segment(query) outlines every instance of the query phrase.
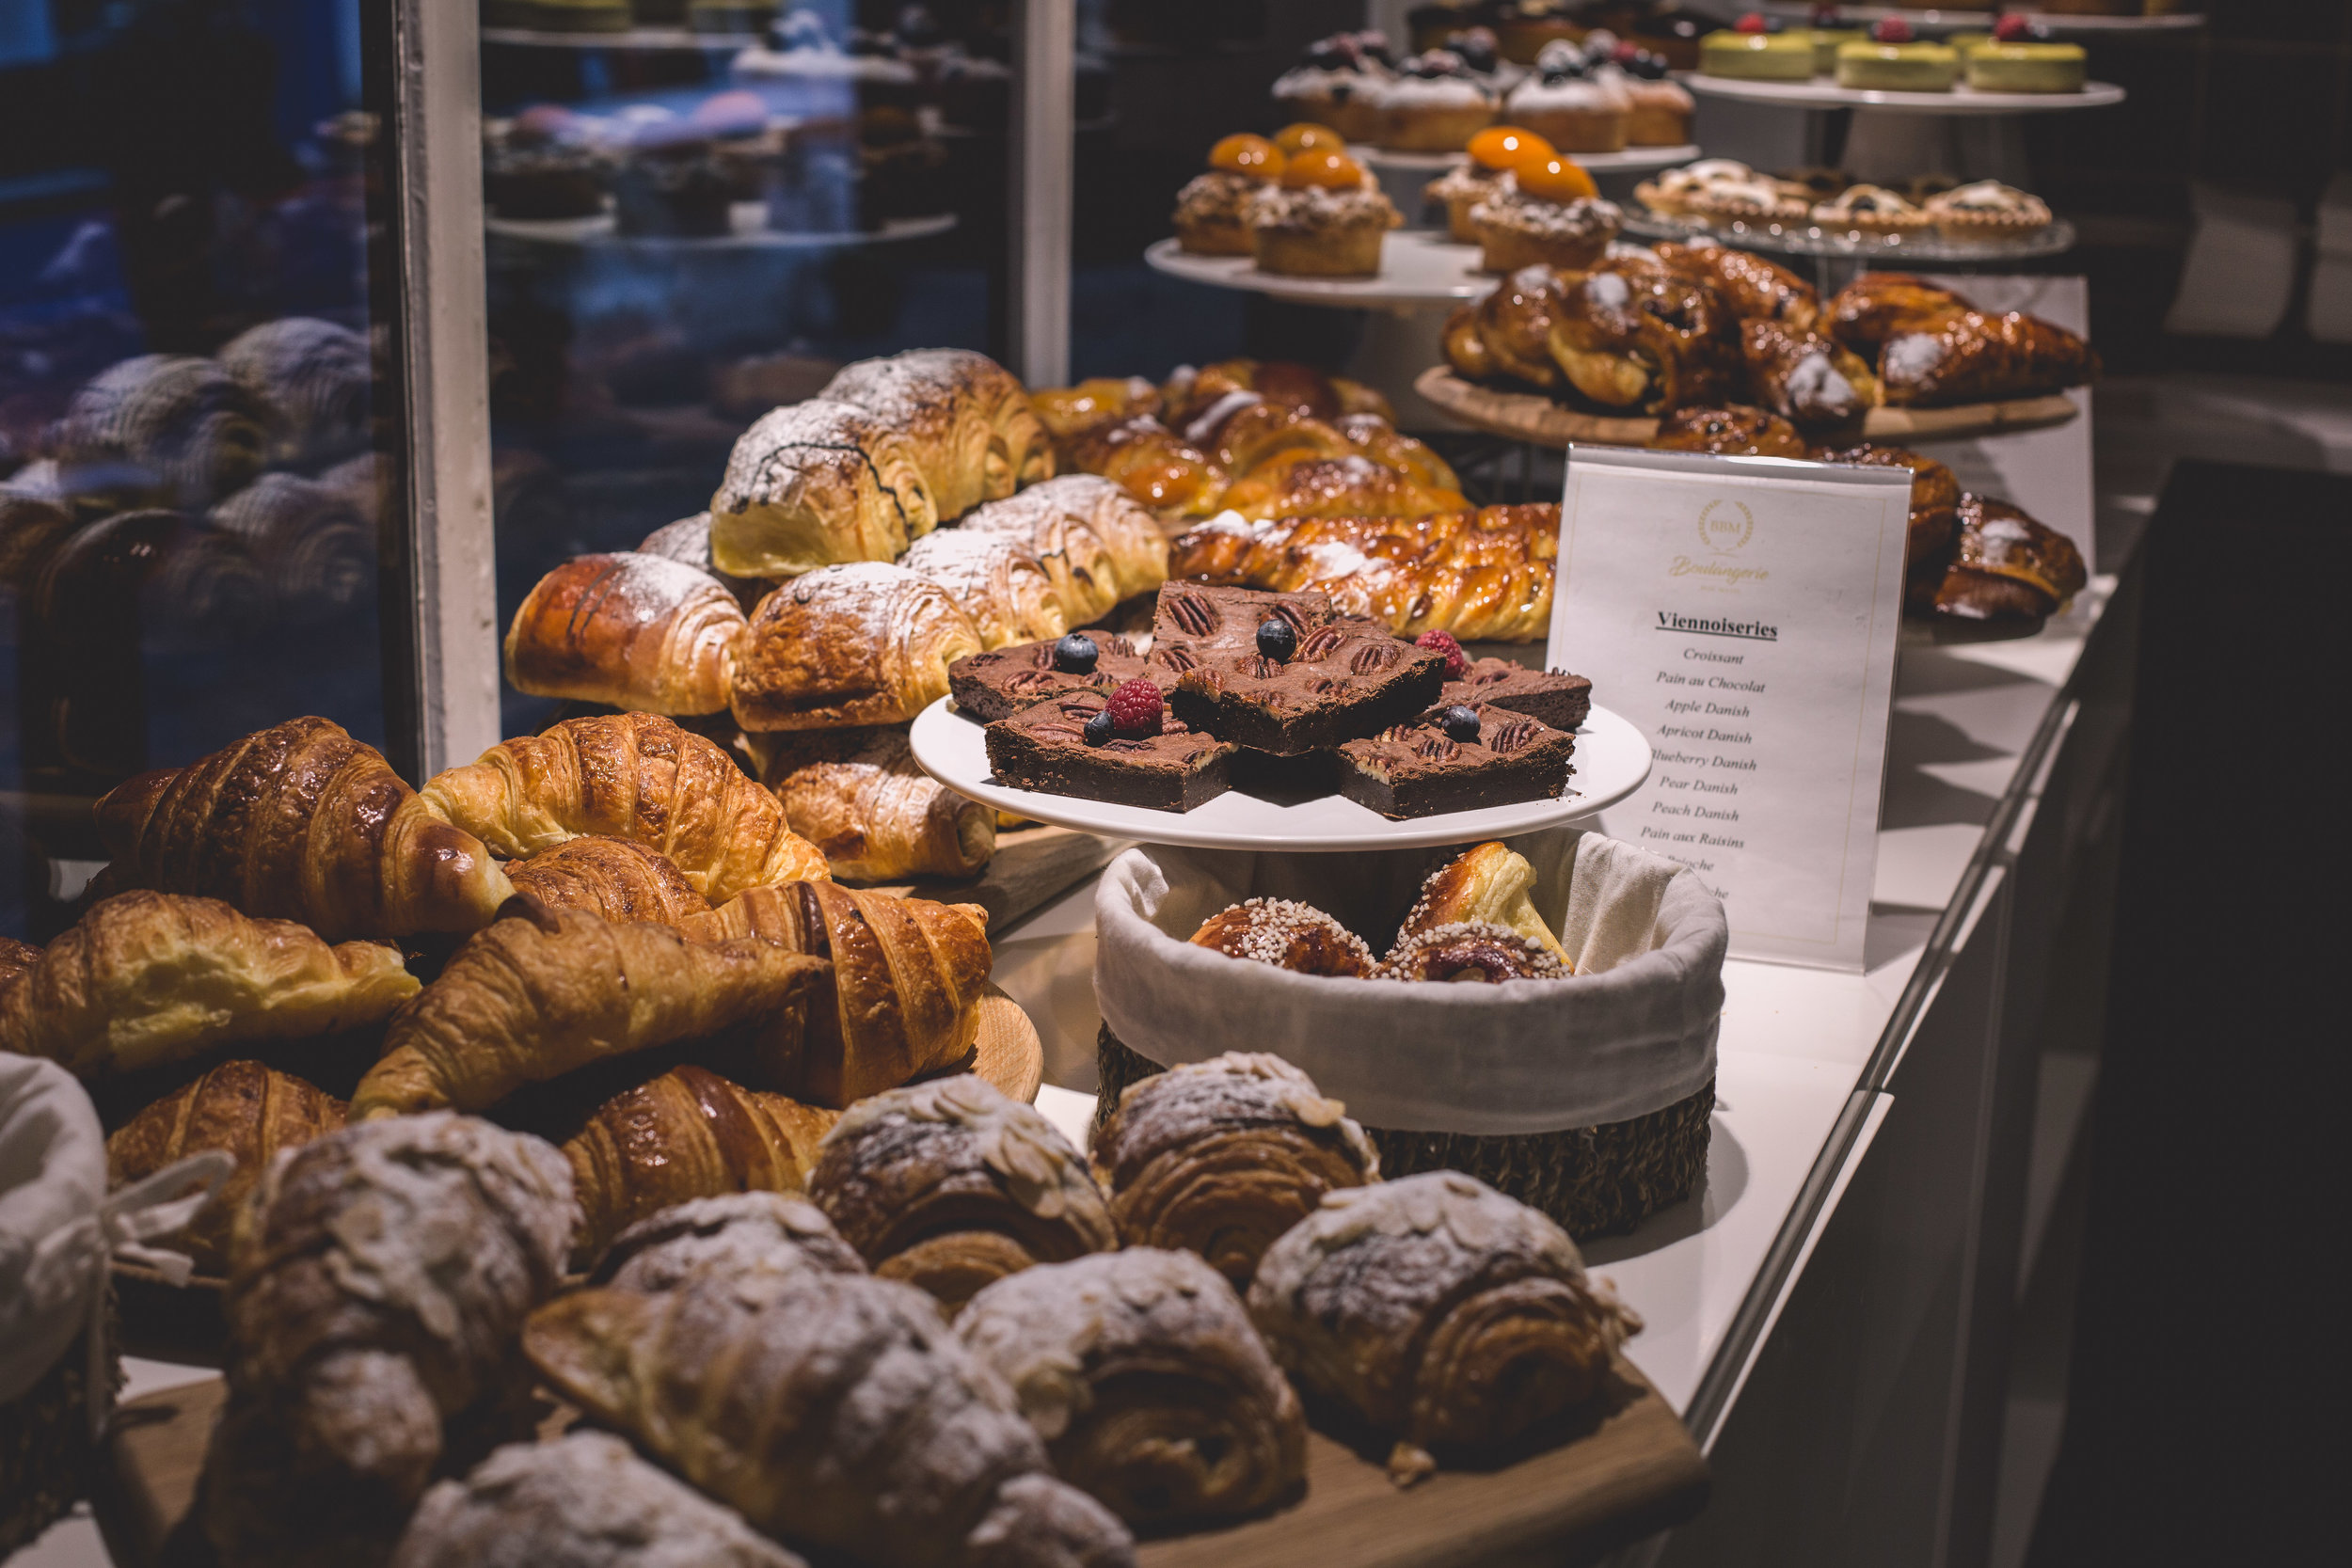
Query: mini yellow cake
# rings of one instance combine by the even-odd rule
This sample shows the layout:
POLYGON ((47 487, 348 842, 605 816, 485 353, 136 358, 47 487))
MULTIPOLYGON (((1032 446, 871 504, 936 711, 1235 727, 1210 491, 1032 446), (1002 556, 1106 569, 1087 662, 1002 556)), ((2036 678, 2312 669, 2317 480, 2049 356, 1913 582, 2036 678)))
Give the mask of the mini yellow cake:
POLYGON ((1813 28, 1808 34, 1813 49, 1813 71, 1815 75, 1835 75, 1837 52, 1844 43, 1868 40, 1869 33, 1864 29, 1832 28, 1813 28))
POLYGON ((1736 79, 1779 81, 1808 81, 1814 73, 1813 48, 1809 36, 1800 31, 1776 34, 1724 29, 1701 37, 1700 71, 1705 74, 1736 79))
POLYGON ((1959 79, 1959 55, 1947 45, 1917 42, 1894 43, 1867 41, 1844 44, 1838 49, 1836 78, 1839 86, 1860 89, 1928 92, 1949 91, 1959 79))
POLYGON ((1983 91, 2040 93, 2078 92, 2087 80, 2087 56, 2080 45, 2070 43, 1993 41, 1977 47, 1966 55, 1966 78, 1971 88, 1983 91))

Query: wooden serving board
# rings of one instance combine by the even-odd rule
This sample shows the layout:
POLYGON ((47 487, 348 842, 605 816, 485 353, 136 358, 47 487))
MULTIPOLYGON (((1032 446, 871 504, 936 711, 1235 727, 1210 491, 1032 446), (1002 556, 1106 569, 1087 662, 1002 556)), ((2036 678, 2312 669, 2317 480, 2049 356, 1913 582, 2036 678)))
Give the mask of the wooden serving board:
MULTIPOLYGON (((1656 419, 1600 416, 1574 410, 1541 393, 1508 391, 1471 383, 1442 364, 1423 372, 1415 381, 1415 391, 1455 420, 1480 430, 1554 449, 1574 443, 1645 446, 1658 430, 1656 419)), ((1890 442, 1952 440, 2057 425, 2074 419, 2078 409, 2063 393, 2042 397, 1935 408, 1869 408, 1864 423, 1864 438, 1890 442)))
POLYGON ((1112 840, 1070 829, 1035 825, 1001 832, 993 858, 977 877, 963 879, 931 879, 884 885, 877 890, 945 902, 977 904, 987 911, 992 937, 1106 865, 1116 847, 1112 840))
MULTIPOLYGON (((1307 1491, 1297 1502, 1271 1515, 1236 1526, 1147 1541, 1138 1553, 1142 1568, 1300 1568, 1301 1564, 1343 1563, 1352 1568, 1449 1568, 1493 1560, 1539 1560, 1549 1564, 1581 1563, 1696 1514, 1708 1490, 1706 1465, 1683 1424, 1630 1364, 1619 1359, 1609 1411, 1579 1436, 1513 1463, 1483 1471, 1445 1470, 1403 1490, 1392 1484, 1381 1463, 1317 1432, 1310 1435, 1307 1491)), ((215 1379, 128 1402, 118 1411, 95 1502, 100 1524, 119 1568, 193 1568, 211 1557, 180 1528, 188 1514, 223 1386, 215 1379)))

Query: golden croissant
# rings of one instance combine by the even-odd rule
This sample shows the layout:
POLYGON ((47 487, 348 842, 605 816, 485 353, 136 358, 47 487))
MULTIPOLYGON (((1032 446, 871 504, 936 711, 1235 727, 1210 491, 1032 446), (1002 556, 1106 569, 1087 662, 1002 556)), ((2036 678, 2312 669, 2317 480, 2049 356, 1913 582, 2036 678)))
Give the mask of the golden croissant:
POLYGON ((613 925, 587 911, 555 910, 525 895, 500 920, 458 948, 439 976, 391 1020, 383 1055, 362 1079, 352 1098, 353 1121, 447 1107, 476 1112, 518 1090, 606 1059, 746 1026, 755 1031, 761 1070, 785 1078, 795 1072, 805 1001, 828 967, 822 960, 753 939, 694 943, 667 925, 613 925))
POLYGON ((100 901, 76 925, 55 940, 31 969, 0 990, 0 1049, 51 1058, 87 1081, 203 1056, 233 1045, 330 1034, 380 1022, 420 990, 396 948, 374 942, 328 943, 293 922, 250 919, 219 900, 136 890, 100 901))
POLYGON ((651 553, 623 552, 576 557, 542 577, 517 610, 503 643, 506 678, 519 691, 675 715, 723 713, 728 704, 735 644, 747 622, 742 606, 719 579, 691 566, 651 553))
POLYGON ((590 834, 572 839, 508 867, 516 892, 532 895, 552 907, 587 910, 615 923, 674 924, 690 915, 707 911, 711 906, 667 857, 630 839, 590 834))
POLYGON ((996 844, 995 813, 940 784, 914 763, 904 730, 887 728, 872 730, 775 732, 758 738, 754 750, 763 752, 762 782, 771 784, 793 830, 821 849, 834 877, 866 881, 886 881, 914 876, 972 877, 989 863, 996 844))
POLYGON ((479 837, 452 825, 395 774, 382 755, 326 719, 304 717, 257 733, 186 768, 139 775, 102 798, 96 808, 98 832, 128 885, 221 898, 250 916, 298 920, 326 940, 470 931, 487 923, 513 890, 479 837))
POLYGON ((978 1007, 993 964, 982 910, 812 881, 751 891, 715 911, 680 923, 689 937, 713 942, 755 936, 785 949, 831 960, 815 984, 798 1077, 764 1085, 815 1103, 837 1107, 962 1060, 977 1039, 978 1007))
POLYGON ((629 713, 564 721, 538 736, 512 738, 487 750, 476 762, 437 773, 425 786, 421 799, 431 810, 510 857, 525 859, 587 833, 628 839, 662 853, 704 898, 722 903, 748 887, 827 876, 821 853, 788 830, 780 805, 713 742, 658 715, 629 713))

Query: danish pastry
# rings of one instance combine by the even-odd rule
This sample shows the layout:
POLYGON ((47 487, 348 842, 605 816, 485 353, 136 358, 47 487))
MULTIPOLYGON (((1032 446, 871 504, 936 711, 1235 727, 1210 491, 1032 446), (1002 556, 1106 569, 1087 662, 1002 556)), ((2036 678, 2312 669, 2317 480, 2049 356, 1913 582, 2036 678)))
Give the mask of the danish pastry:
POLYGON ((1424 927, 1400 939, 1375 973, 1374 977, 1412 982, 1498 983, 1521 979, 1562 979, 1573 974, 1557 950, 1510 928, 1488 921, 1457 921, 1424 927))
POLYGON ((1233 905, 1211 917, 1188 939, 1191 942, 1234 957, 1310 974, 1360 978, 1370 977, 1375 962, 1363 941, 1323 911, 1295 901, 1257 897, 1233 905))

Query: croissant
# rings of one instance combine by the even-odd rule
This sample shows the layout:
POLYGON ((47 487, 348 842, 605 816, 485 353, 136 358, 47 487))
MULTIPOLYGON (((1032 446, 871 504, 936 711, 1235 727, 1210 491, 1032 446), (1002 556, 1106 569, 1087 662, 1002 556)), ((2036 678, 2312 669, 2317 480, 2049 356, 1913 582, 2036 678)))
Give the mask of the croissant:
POLYGON ((1061 467, 1105 477, 1122 487, 1137 502, 1166 515, 1205 515, 1218 510, 1230 478, 1211 457, 1173 434, 1158 418, 1139 413, 1127 418, 1088 427, 1058 442, 1057 452, 1061 467))
POLYGON ((528 1390, 511 1349, 527 1312, 554 1291, 574 1213, 566 1164, 552 1147, 473 1118, 438 1115, 336 1130, 267 1166, 242 1221, 226 1293, 228 1404, 207 1455, 198 1505, 204 1531, 226 1562, 367 1564, 379 1563, 463 1428, 520 1410, 528 1390))
POLYGON ((993 856, 996 841, 995 814, 938 783, 915 765, 905 732, 895 729, 780 733, 766 746, 761 779, 773 788, 795 832, 819 847, 834 876, 853 880, 886 881, 915 876, 969 877, 980 871, 993 856))
POLYGON ((749 891, 712 912, 682 923, 688 936, 702 942, 755 937, 791 952, 830 959, 830 979, 818 975, 798 1076, 767 1085, 812 1102, 838 1107, 961 1060, 977 1039, 979 998, 985 991, 993 958, 986 938, 986 913, 979 908, 865 892, 830 883, 805 882, 749 891))
POLYGON ((1969 309, 1931 327, 1900 329, 1886 338, 1880 351, 1879 372, 1886 404, 1896 406, 1932 406, 2036 396, 2089 383, 2099 375, 2099 357, 2083 338, 2053 324, 2018 312, 1987 314, 1969 309))
POLYGON ((377 537, 374 524, 343 495, 313 480, 288 473, 269 473, 218 503, 207 515, 207 521, 221 534, 239 542, 268 578, 281 611, 294 624, 313 624, 339 616, 364 601, 371 610, 375 606, 377 537))
POLYGON ((880 1276, 919 1286, 954 1312, 988 1283, 1025 1268, 1110 1249, 1119 1243, 1110 1215, 1081 1154, 1040 1114, 968 1073, 893 1089, 853 1104, 826 1137, 808 1182, 808 1195, 880 1276))
POLYGON ((928 478, 942 519, 954 518, 984 500, 998 499, 1054 472, 1051 444, 1019 381, 986 356, 967 350, 932 349, 857 362, 840 371, 819 396, 858 405, 904 433, 928 478))
MULTIPOLYGON (((1119 485, 1098 475, 1079 473, 1051 478, 1022 492, 1013 502, 1028 501, 1041 509, 1055 509, 1082 524, 1100 540, 1107 553, 1112 591, 1120 600, 1156 590, 1167 577, 1168 540, 1155 516, 1119 485)), ((965 519, 962 526, 1017 533, 1010 526, 988 521, 992 515, 1005 516, 992 506, 965 519)))
POLYGON ((1028 1419, 1044 1440, 1056 1472, 1136 1527, 1182 1526, 1247 1515, 1268 1508, 1301 1486, 1306 1467, 1306 1424, 1298 1399, 1267 1353, 1232 1285, 1193 1253, 1132 1248, 1035 1268, 988 1285, 956 1318, 958 1333, 972 1353, 1013 1388, 1028 1419))
POLYGON ((1896 274, 1863 274, 1832 298, 1821 311, 1822 323, 1831 334, 1859 355, 1874 358, 1885 340, 1901 332, 1930 330, 1971 309, 1961 295, 1915 276, 1896 274))
POLYGON ((249 1060, 226 1061, 140 1111, 107 1139, 109 1186, 118 1187, 143 1180, 194 1152, 224 1148, 235 1158, 234 1169, 174 1244, 193 1259, 199 1273, 226 1275, 232 1225, 246 1199, 276 1156, 344 1126, 346 1105, 307 1082, 249 1060))
POLYGON ((1932 600, 1926 608, 1937 615, 1970 621, 2039 619, 2059 610, 2088 583, 2087 568, 2072 541, 2009 504, 1965 494, 1959 501, 1957 548, 1948 569, 1932 590, 1932 600))
POLYGON ((1710 406, 1694 405, 1677 408, 1662 417, 1648 445, 1656 449, 1731 455, 1759 455, 1801 459, 1808 456, 1808 449, 1794 426, 1778 414, 1752 406, 1728 404, 1710 406))
POLYGON ((741 605, 716 578, 662 556, 625 552, 575 557, 540 578, 516 612, 504 641, 505 674, 516 690, 665 714, 696 715, 726 711, 736 644, 747 623, 741 605))
POLYGON ((12 979, 36 966, 41 958, 42 948, 11 938, 0 937, 0 989, 5 989, 12 979))
POLYGON ((753 1530, 740 1516, 636 1456, 625 1441, 607 1433, 578 1430, 547 1443, 516 1443, 499 1449, 463 1479, 441 1481, 425 1494, 390 1560, 392 1568, 437 1568, 460 1561, 477 1568, 661 1568, 691 1563, 706 1568, 806 1568, 800 1558, 753 1530))
POLYGON ((719 745, 660 716, 633 713, 563 721, 539 736, 512 738, 489 749, 473 764, 445 770, 427 783, 422 799, 430 810, 511 857, 530 857, 587 833, 628 839, 662 853, 703 897, 721 903, 748 887, 826 876, 820 852, 788 831, 782 808, 719 745))
POLYGON ((668 926, 612 924, 585 911, 560 911, 525 896, 509 907, 511 913, 460 945, 438 978, 391 1021, 382 1056, 361 1080, 350 1103, 353 1121, 451 1106, 469 1111, 489 1107, 528 1084, 548 1081, 595 1062, 746 1025, 755 1028, 760 1068, 781 1079, 793 1076, 806 1001, 827 967, 820 960, 754 940, 693 942, 668 926))
POLYGON ((186 768, 140 775, 117 787, 96 804, 97 832, 131 885, 221 898, 251 916, 300 920, 326 940, 472 930, 487 923, 513 889, 478 837, 450 824, 393 772, 382 755, 326 719, 304 717, 257 733, 186 768))
POLYGON ((119 361, 84 385, 56 426, 53 440, 60 468, 78 483, 106 471, 110 488, 129 488, 172 506, 201 509, 246 485, 265 467, 264 408, 255 395, 212 358, 151 353, 119 361))
POLYGON ((1574 1243, 1546 1216, 1458 1172, 1437 1171, 1337 1193, 1267 1249, 1248 1295, 1249 1311, 1276 1361, 1307 1390, 1343 1406, 1399 1444, 1391 1468, 1401 1481, 1431 1467, 1430 1448, 1493 1449, 1599 1393, 1615 1351, 1642 1323, 1603 1283, 1588 1280, 1574 1243))
POLYGON ((1799 335, 1812 328, 1821 313, 1819 292, 1794 273, 1752 251, 1720 244, 1691 245, 1664 243, 1654 247, 1656 255, 1667 269, 1706 280, 1715 288, 1732 315, 1743 321, 1763 320, 1799 335))
POLYGON ((1810 330, 1794 330, 1773 320, 1749 319, 1740 323, 1742 354, 1747 365, 1750 393, 1760 404, 1803 430, 1826 432, 1857 427, 1879 396, 1876 380, 1859 358, 1830 338, 1810 330))
POLYGON ((1042 1442, 1016 1412, 1010 1391, 963 1349, 928 1295, 896 1281, 798 1268, 740 1274, 701 1273, 659 1294, 596 1288, 569 1294, 534 1312, 523 1332, 524 1352, 556 1391, 766 1531, 816 1549, 894 1568, 1012 1567, 1124 1568, 1133 1562, 1133 1541, 1114 1515, 1049 1474, 1042 1442))
POLYGON ((1457 490, 1421 483, 1404 472, 1356 454, 1344 457, 1296 462, 1272 472, 1260 471, 1236 479, 1224 497, 1227 507, 1246 518, 1367 515, 1416 517, 1442 512, 1468 510, 1469 500, 1457 490))
POLYGON ((1487 923, 1506 928, 1549 951, 1566 964, 1568 955, 1533 903, 1534 870, 1528 860, 1499 841, 1489 841, 1466 850, 1430 874, 1396 935, 1399 947, 1428 931, 1454 923, 1487 923))
POLYGON ((928 464, 914 439, 890 420, 850 404, 821 398, 770 412, 752 425, 735 443, 722 483, 710 501, 712 560, 721 570, 739 578, 788 578, 832 562, 893 560, 944 515, 928 464))
POLYGON ((628 839, 585 834, 510 866, 510 878, 517 893, 530 894, 552 908, 586 910, 616 924, 645 922, 674 925, 688 915, 707 911, 711 907, 669 859, 628 839))
POLYGON ((1327 1193, 1378 1180, 1378 1159, 1359 1126, 1346 1117, 1342 1103, 1323 1097, 1301 1070, 1270 1054, 1229 1053, 1204 1062, 1180 1065, 1129 1085, 1096 1138, 1092 1159, 1111 1195, 1110 1211, 1124 1244, 1186 1248, 1200 1253, 1238 1288, 1246 1287, 1268 1244, 1314 1209, 1327 1193))
POLYGON ((1913 472, 1906 541, 1907 591, 1922 585, 1931 595, 1943 577, 1958 530, 1958 508, 1962 496, 1956 477, 1945 464, 1903 449, 1865 443, 1846 448, 1819 448, 1811 454, 1815 461, 1905 467, 1913 472))
POLYGON ((707 510, 659 528, 637 546, 637 553, 662 557, 691 567, 721 582, 747 614, 776 583, 771 578, 736 577, 720 569, 712 556, 710 513, 707 510))
POLYGON ((671 1290, 709 1268, 730 1276, 755 1271, 810 1267, 827 1273, 860 1275, 867 1272, 862 1259, 839 1236, 822 1212, 801 1196, 755 1189, 715 1196, 693 1198, 666 1207, 624 1230, 598 1260, 589 1283, 649 1293, 671 1290))
POLYGON ((1067 388, 1033 389, 1029 395, 1030 406, 1056 442, 1094 427, 1137 416, 1157 416, 1163 408, 1162 391, 1146 378, 1135 376, 1120 378, 1091 378, 1067 388))
POLYGON ((917 542, 898 563, 907 570, 942 587, 970 616, 985 649, 1060 636, 1070 625, 1057 584, 1024 537, 958 528, 935 532, 917 542))
POLYGON ((754 614, 738 655, 731 711, 744 731, 847 727, 908 721, 948 690, 947 665, 983 648, 977 628, 946 590, 899 566, 872 563, 822 569, 786 584, 768 596, 754 614))
POLYGON ((89 1081, 203 1056, 232 1045, 328 1034, 379 1022, 419 991, 392 946, 357 942, 333 946, 292 922, 250 919, 215 899, 135 891, 103 899, 49 945, 32 968, 0 991, 0 1049, 51 1059, 89 1081))
POLYGON ((573 1238, 573 1256, 584 1264, 596 1260, 623 1230, 658 1212, 686 1200, 744 1191, 790 1192, 804 1187, 818 1142, 839 1114, 801 1104, 787 1097, 753 1091, 689 1063, 608 1100, 562 1148, 570 1162, 582 1221, 573 1238))

